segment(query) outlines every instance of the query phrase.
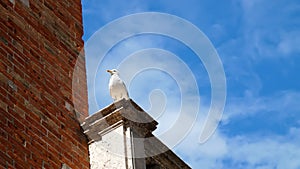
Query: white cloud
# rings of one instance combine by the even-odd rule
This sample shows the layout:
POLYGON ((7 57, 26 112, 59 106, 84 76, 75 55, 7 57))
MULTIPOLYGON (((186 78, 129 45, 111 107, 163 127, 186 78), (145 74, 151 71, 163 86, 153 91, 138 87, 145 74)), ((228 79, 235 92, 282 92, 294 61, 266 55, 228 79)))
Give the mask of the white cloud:
POLYGON ((298 169, 300 166, 300 161, 298 160, 300 156, 300 145, 298 141, 300 133, 300 129, 291 128, 291 132, 284 136, 278 136, 274 135, 269 137, 259 138, 253 138, 245 136, 237 137, 228 139, 228 145, 230 153, 226 155, 225 159, 226 158, 230 159, 235 165, 233 166, 238 166, 238 164, 245 164, 242 168, 256 168, 261 167, 270 168, 287 169, 285 168, 294 169, 298 169), (297 137, 297 139, 294 138, 297 137))
POLYGON ((248 90, 243 97, 232 97, 227 100, 228 104, 227 104, 223 118, 223 122, 227 123, 226 122, 226 121, 237 116, 248 116, 262 112, 273 112, 271 111, 277 112, 288 115, 288 113, 292 113, 295 112, 300 111, 300 107, 296 105, 298 105, 298 101, 300 98, 300 93, 295 91, 285 91, 279 92, 270 96, 260 96, 254 95, 249 91, 248 90))
POLYGON ((244 0, 238 1, 240 13, 238 13, 240 22, 234 31, 228 33, 237 35, 232 37, 232 39, 228 39, 220 46, 227 46, 227 50, 233 50, 233 54, 239 53, 242 55, 237 57, 247 57, 247 60, 254 62, 260 61, 263 59, 279 59, 299 55, 299 49, 298 47, 300 34, 298 30, 299 20, 299 4, 294 1, 289 1, 279 0, 273 3, 269 3, 268 1, 254 0, 244 0))
MULTIPOLYGON (((144 11, 148 9, 148 7, 147 3, 141 3, 143 2, 137 0, 125 1, 120 1, 122 0, 116 1, 109 1, 101 0, 103 1, 97 0, 90 0, 84 3, 83 4, 83 15, 90 15, 97 16, 97 20, 94 21, 96 22, 107 23, 119 17, 127 15, 138 12, 140 12, 144 11)), ((93 26, 91 25, 86 25, 89 26, 93 26)))
POLYGON ((228 137, 217 132, 206 143, 202 145, 197 144, 196 139, 197 133, 195 136, 191 136, 192 132, 176 149, 176 153, 183 155, 191 166, 197 166, 208 169, 221 168, 227 168, 246 169, 259 168, 298 169, 300 166, 300 161, 298 160, 300 156, 300 146, 299 142, 300 128, 291 128, 289 133, 284 136, 272 135, 268 137, 240 136, 228 137))
POLYGON ((299 46, 300 42, 300 31, 294 31, 290 32, 286 32, 282 33, 281 38, 281 40, 279 44, 278 45, 278 51, 284 56, 286 56, 292 54, 298 54, 295 56, 300 56, 300 50, 299 46))
MULTIPOLYGON (((186 159, 191 166, 200 166, 207 169, 222 168, 239 168, 244 169, 261 168, 296 169, 300 167, 300 163, 298 159, 300 158, 300 145, 299 141, 300 137, 300 129, 291 125, 289 126, 289 132, 283 135, 276 134, 268 135, 263 135, 259 132, 250 134, 247 132, 241 135, 227 135, 220 130, 217 130, 209 140, 203 144, 199 144, 198 140, 205 116, 201 112, 192 130, 188 135, 175 149, 175 151, 186 159)), ((269 111, 276 111, 282 114, 282 116, 289 116, 290 113, 300 112, 300 108, 297 105, 300 98, 300 93, 290 91, 278 92, 273 96, 256 98, 249 93, 244 98, 230 99, 227 106, 231 108, 226 109, 224 120, 231 121, 236 117, 245 116, 256 114, 259 116, 259 113, 269 111)))

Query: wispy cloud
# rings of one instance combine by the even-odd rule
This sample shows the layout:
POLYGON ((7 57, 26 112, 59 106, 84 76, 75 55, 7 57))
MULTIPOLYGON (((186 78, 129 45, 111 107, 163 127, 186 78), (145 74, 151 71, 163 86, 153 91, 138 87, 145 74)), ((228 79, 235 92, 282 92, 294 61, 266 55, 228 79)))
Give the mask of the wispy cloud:
POLYGON ((86 40, 95 32, 109 22, 110 22, 120 17, 139 12, 143 12, 148 9, 147 3, 136 0, 127 1, 123 1, 117 0, 119 1, 101 0, 89 0, 84 2, 83 5, 83 21, 86 26, 84 28, 85 30, 83 39, 86 40), (86 24, 88 23, 93 23, 91 24, 86 24))
POLYGON ((289 113, 295 113, 300 112, 300 107, 296 105, 298 105, 298 101, 300 98, 300 93, 295 91, 282 91, 270 96, 261 96, 253 95, 250 91, 245 93, 246 94, 242 97, 234 97, 228 98, 228 102, 224 115, 224 122, 238 116, 250 116, 258 114, 262 112, 266 113, 271 112, 275 112, 287 115, 289 115, 289 113))
POLYGON ((274 168, 283 169, 287 168, 292 169, 296 169, 300 167, 300 161, 295 159, 299 159, 300 155, 300 143, 296 140, 299 140, 300 130, 299 128, 290 128, 290 132, 286 135, 280 136, 273 135, 269 137, 262 137, 250 138, 246 136, 237 137, 228 139, 228 144, 230 153, 227 154, 224 159, 230 163, 230 166, 235 166, 235 168, 251 169, 254 168, 274 168))
MULTIPOLYGON (((247 131, 236 135, 232 134, 230 127, 234 127, 241 128, 241 126, 230 126, 223 124, 205 144, 199 144, 198 140, 200 131, 204 116, 200 115, 191 132, 183 142, 176 147, 176 151, 187 159, 191 166, 200 166, 208 169, 217 168, 267 168, 296 169, 300 167, 300 162, 297 160, 300 156, 300 151, 297 150, 300 148, 299 140, 300 132, 300 127, 297 121, 300 117, 300 108, 296 106, 297 102, 300 98, 300 93, 289 91, 284 92, 280 92, 270 97, 255 98, 252 96, 246 96, 245 98, 235 99, 229 101, 225 114, 224 121, 231 122, 242 119, 247 120, 247 116, 255 115, 258 118, 262 118, 260 113, 275 111, 279 114, 280 118, 275 118, 274 123, 280 123, 287 116, 293 115, 295 122, 289 125, 286 132, 284 134, 274 132, 270 134, 259 131, 248 133, 247 131), (229 135, 225 131, 231 131, 229 135), (243 118, 236 118, 238 117, 245 117, 243 118)), ((272 113, 269 115, 275 117, 272 113)))
POLYGON ((276 2, 272 3, 257 0, 251 1, 244 0, 241 4, 243 9, 243 19, 242 26, 244 38, 245 46, 247 46, 246 51, 251 53, 252 57, 256 59, 265 58, 265 57, 274 58, 291 55, 293 51, 299 52, 294 47, 299 39, 300 34, 296 32, 298 31, 297 25, 299 25, 299 12, 297 12, 297 7, 299 10, 299 5, 293 1, 289 1, 277 0, 276 2), (285 37, 290 35, 294 35, 293 40, 288 41, 285 37), (284 43, 288 43, 291 48, 288 50, 284 43), (280 54, 279 51, 283 51, 280 54))
POLYGON ((278 50, 282 55, 283 56, 289 56, 293 54, 294 54, 299 57, 300 55, 300 49, 298 45, 300 44, 300 31, 292 31, 290 32, 283 32, 281 35, 280 43, 278 45, 278 50))

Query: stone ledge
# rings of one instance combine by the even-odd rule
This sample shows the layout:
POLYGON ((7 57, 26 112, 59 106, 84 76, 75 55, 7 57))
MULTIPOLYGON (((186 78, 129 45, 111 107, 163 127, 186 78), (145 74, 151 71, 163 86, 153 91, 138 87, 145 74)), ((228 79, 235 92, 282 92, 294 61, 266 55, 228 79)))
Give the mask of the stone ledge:
POLYGON ((126 100, 124 99, 117 102, 111 104, 94 114, 86 118, 84 122, 81 125, 90 142, 101 139, 101 133, 112 125, 120 121, 126 126, 130 126, 141 133, 145 136, 155 130, 158 123, 133 101, 131 100, 126 100))

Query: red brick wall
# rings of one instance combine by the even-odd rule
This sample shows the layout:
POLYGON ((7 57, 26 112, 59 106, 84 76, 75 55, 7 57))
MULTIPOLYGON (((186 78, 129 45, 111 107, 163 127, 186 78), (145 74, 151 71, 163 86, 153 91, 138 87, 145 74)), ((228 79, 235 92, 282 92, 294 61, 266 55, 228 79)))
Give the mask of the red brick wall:
POLYGON ((78 120, 88 115, 87 108, 87 94, 84 56, 79 54, 83 47, 82 34, 83 36, 81 9, 81 0, 28 0, 29 6, 22 0, 0 0, 0 7, 0 119, 0 168, 47 168, 60 169, 63 162, 73 169, 89 168, 88 150, 86 137, 81 130, 78 120), (73 95, 71 89, 75 89, 73 95))

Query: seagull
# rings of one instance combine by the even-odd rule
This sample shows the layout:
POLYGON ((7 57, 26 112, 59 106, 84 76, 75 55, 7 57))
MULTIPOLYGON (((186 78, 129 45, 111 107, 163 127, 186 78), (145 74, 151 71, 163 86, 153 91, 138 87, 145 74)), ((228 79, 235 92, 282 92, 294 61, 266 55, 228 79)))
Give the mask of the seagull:
POLYGON ((128 92, 126 88, 125 84, 119 76, 119 72, 115 69, 111 69, 113 70, 107 70, 111 75, 111 77, 109 81, 109 86, 110 94, 114 101, 115 102, 124 99, 128 100, 129 98, 128 92))

